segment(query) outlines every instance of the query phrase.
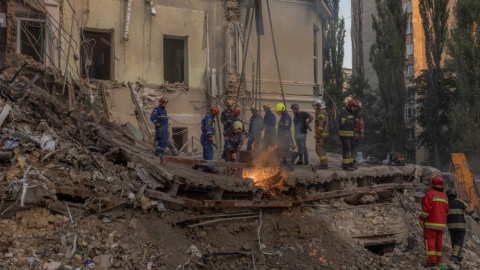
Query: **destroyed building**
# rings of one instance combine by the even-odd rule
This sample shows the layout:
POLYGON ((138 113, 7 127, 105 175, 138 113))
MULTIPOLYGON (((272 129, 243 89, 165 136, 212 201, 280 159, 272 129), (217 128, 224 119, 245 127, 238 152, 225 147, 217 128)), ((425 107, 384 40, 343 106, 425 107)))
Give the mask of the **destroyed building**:
MULTIPOLYGON (((424 253, 420 226, 416 219, 420 212, 416 202, 431 176, 440 172, 433 168, 413 165, 399 166, 364 164, 355 172, 340 171, 340 156, 329 153, 330 170, 313 172, 307 165, 289 173, 267 166, 255 166, 255 152, 242 163, 203 160, 187 143, 198 134, 198 121, 212 101, 221 103, 238 88, 243 37, 246 27, 242 27, 253 1, 112 1, 0 0, 0 11, 7 20, 1 21, 0 112, 0 269, 203 269, 419 269, 424 253), (172 125, 179 136, 171 138, 179 145, 187 145, 178 157, 154 155, 147 117, 160 95, 171 97, 172 125), (192 164, 207 164, 221 168, 234 167, 241 170, 238 175, 210 174, 190 169, 192 164), (165 73, 165 39, 175 54, 167 53, 172 59, 165 73), (125 26, 127 14, 131 17, 127 36, 125 26)), ((271 15, 275 25, 281 25, 275 33, 275 41, 304 47, 276 48, 296 53, 278 58, 280 64, 287 58, 293 67, 311 70, 299 75, 297 71, 281 67, 286 99, 303 104, 316 88, 313 60, 315 30, 321 30, 321 18, 328 15, 322 1, 293 1, 270 0, 271 15), (284 16, 290 23, 278 22, 284 16)), ((272 103, 281 99, 280 90, 274 86, 276 63, 272 49, 262 51, 262 99, 272 103)), ((465 269, 479 269, 478 239, 471 234, 465 248, 465 269)), ((270 47, 268 2, 263 2, 265 35, 261 43, 270 47)), ((248 85, 240 98, 247 108, 252 105, 248 85)), ((256 35, 252 35, 250 43, 256 49, 256 35)))
MULTIPOLYGON (((141 1, 31 0, 27 1, 1 0, 1 12, 5 18, 1 28, 2 38, 0 49, 6 63, 16 53, 28 55, 37 61, 67 74, 68 79, 82 78, 88 80, 105 80, 132 83, 144 115, 147 119, 160 96, 165 95, 171 100, 176 100, 175 106, 169 108, 173 134, 182 134, 173 138, 179 149, 191 139, 200 137, 199 124, 208 107, 214 104, 216 98, 224 102, 228 99, 237 100, 244 119, 250 119, 249 107, 257 100, 274 104, 282 101, 282 90, 288 103, 299 103, 306 111, 313 111, 309 104, 314 93, 321 94, 322 71, 322 22, 332 15, 322 0, 288 1, 275 0, 262 3, 263 27, 260 37, 262 41, 260 56, 257 51, 257 19, 251 20, 254 1, 249 0, 209 1, 188 0, 184 1, 141 1), (260 90, 252 89, 256 62, 261 62, 260 90), (271 19, 277 52, 273 53, 272 32, 269 25, 271 19), (277 60, 284 88, 280 87, 277 60), (248 42, 248 56, 243 55, 248 42), (246 75, 240 83, 242 69, 246 75), (242 91, 237 99, 237 91, 242 91)), ((150 123, 132 123, 132 112, 126 103, 117 103, 112 106, 111 118, 122 124, 128 122, 135 127, 148 131, 150 123)), ((125 90, 107 91, 107 95, 112 94, 114 100, 122 100, 129 97, 131 91, 125 90)), ((194 141, 194 146, 186 144, 186 149, 199 148, 198 142, 194 141)), ((313 149, 313 138, 308 147, 313 149)))

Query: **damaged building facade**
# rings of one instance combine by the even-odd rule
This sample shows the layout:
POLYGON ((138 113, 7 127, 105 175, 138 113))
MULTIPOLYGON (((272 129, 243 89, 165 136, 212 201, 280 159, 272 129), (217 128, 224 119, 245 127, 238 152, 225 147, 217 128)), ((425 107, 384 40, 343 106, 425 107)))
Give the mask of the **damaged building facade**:
MULTIPOLYGON (((189 150, 200 147, 199 142, 192 139, 200 137, 200 121, 211 105, 221 106, 228 99, 238 100, 237 104, 242 110, 242 117, 248 121, 251 104, 283 102, 282 89, 288 108, 293 103, 298 103, 302 109, 313 112, 309 104, 314 94, 321 94, 322 70, 322 33, 323 21, 332 15, 322 0, 298 0, 292 1, 276 0, 256 2, 262 11, 264 34, 258 33, 258 17, 251 21, 256 3, 252 0, 207 1, 189 0, 181 1, 159 0, 150 1, 130 0, 126 1, 110 0, 95 1, 79 0, 1 0, 0 21, 0 62, 10 64, 16 53, 30 56, 36 61, 54 68, 66 75, 68 81, 81 78, 87 81, 115 81, 123 84, 105 84, 109 119, 122 124, 129 123, 146 134, 153 133, 153 127, 147 118, 160 96, 166 96, 171 100, 168 107, 174 142, 178 148, 189 150), (273 25, 276 55, 269 22, 273 25), (256 77, 256 67, 260 67, 261 77, 256 77), (278 82, 281 73, 283 89, 278 82)), ((65 100, 73 100, 65 89, 54 89, 57 95, 66 94, 65 100)), ((217 140, 222 141, 221 132, 217 132, 217 140)), ((308 148, 314 148, 312 139, 308 148)))

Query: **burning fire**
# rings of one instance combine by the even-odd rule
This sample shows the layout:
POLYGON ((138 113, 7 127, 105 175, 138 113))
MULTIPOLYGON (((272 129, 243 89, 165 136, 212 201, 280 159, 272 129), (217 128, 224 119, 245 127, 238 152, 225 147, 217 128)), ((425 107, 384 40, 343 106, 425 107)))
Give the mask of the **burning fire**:
MULTIPOLYGON (((314 247, 310 250, 309 255, 315 257, 318 255, 318 249, 315 247, 314 247)), ((324 258, 321 256, 318 257, 319 262, 323 263, 324 264, 328 264, 328 261, 324 258)), ((332 263, 330 260, 330 265, 332 265, 332 263)))
POLYGON ((254 180, 255 185, 260 187, 271 188, 280 186, 283 184, 284 172, 278 168, 270 167, 265 167, 261 168, 254 168, 243 170, 242 177, 246 178, 250 178, 254 180))

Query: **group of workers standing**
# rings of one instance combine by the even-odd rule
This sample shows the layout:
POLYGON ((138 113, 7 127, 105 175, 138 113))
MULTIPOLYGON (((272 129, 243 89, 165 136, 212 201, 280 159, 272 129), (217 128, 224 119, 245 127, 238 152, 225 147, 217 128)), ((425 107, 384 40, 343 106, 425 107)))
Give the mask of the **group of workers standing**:
MULTIPOLYGON (((325 101, 316 97, 312 102, 312 106, 315 111, 315 117, 304 111, 300 111, 299 104, 292 104, 291 109, 294 115, 293 122, 283 103, 278 103, 275 107, 275 115, 272 111, 269 103, 263 105, 264 118, 260 113, 258 108, 254 105, 250 108, 252 115, 249 122, 248 133, 244 128, 239 116, 241 112, 239 108, 234 108, 233 101, 227 101, 225 110, 220 114, 219 108, 215 106, 210 108, 208 113, 203 117, 201 124, 201 135, 200 139, 203 149, 203 160, 213 160, 214 149, 215 121, 216 117, 220 115, 220 119, 224 129, 225 146, 222 158, 229 162, 238 162, 240 151, 244 142, 244 138, 248 138, 247 145, 247 151, 254 150, 267 150, 274 146, 279 146, 276 150, 282 165, 289 171, 293 171, 291 149, 298 146, 299 159, 296 165, 309 165, 310 161, 306 144, 307 136, 307 130, 312 130, 309 124, 315 120, 315 148, 321 162, 312 169, 328 169, 327 155, 325 149, 326 142, 329 136, 328 129, 329 124, 325 101), (295 128, 293 138, 291 132, 292 122, 295 128), (280 117, 277 123, 277 116, 280 117)), ((364 138, 364 128, 363 119, 360 114, 361 102, 353 99, 347 102, 347 107, 340 112, 339 122, 340 126, 339 135, 341 139, 343 156, 342 166, 343 170, 356 170, 356 151, 358 144, 358 140, 364 138)), ((156 156, 163 156, 167 147, 174 149, 173 145, 169 142, 169 125, 166 107, 169 99, 163 96, 159 101, 159 106, 153 110, 150 119, 155 125, 155 134, 156 156)), ((212 166, 202 166, 203 170, 207 172, 217 172, 212 166)), ((196 170, 200 166, 194 166, 196 170)))
POLYGON ((420 224, 423 229, 423 233, 427 258, 423 265, 425 267, 429 267, 440 266, 442 260, 443 254, 442 250, 443 244, 442 240, 445 229, 448 229, 451 240, 452 250, 450 260, 459 265, 463 258, 462 251, 466 233, 466 225, 465 214, 470 215, 480 226, 480 218, 465 202, 458 198, 455 189, 451 188, 444 193, 443 190, 444 181, 442 175, 436 175, 431 178, 431 189, 425 195, 422 200, 422 210, 419 219, 420 224))

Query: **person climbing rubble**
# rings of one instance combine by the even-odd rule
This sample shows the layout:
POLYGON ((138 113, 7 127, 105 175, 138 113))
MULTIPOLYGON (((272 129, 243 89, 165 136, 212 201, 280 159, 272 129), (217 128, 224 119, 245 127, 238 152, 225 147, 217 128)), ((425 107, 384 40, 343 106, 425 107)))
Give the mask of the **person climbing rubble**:
POLYGON ((447 216, 447 225, 450 237, 451 238, 452 252, 450 260, 459 265, 462 261, 463 257, 462 252, 465 239, 466 231, 466 226, 465 213, 469 215, 480 225, 480 217, 462 200, 458 198, 455 189, 451 188, 446 192, 448 199, 449 210, 447 216))
POLYGON ((443 185, 444 181, 442 175, 436 175, 431 178, 431 188, 424 196, 421 203, 422 207, 421 214, 419 217, 420 224, 423 229, 423 233, 427 258, 426 262, 422 264, 425 267, 432 267, 438 265, 442 267, 441 263, 443 254, 442 251, 443 242, 442 244, 443 233, 446 227, 447 214, 449 211, 449 205, 447 196, 443 192, 443 185))
MULTIPOLYGON (((238 162, 240 155, 240 150, 243 145, 244 136, 242 131, 243 129, 243 125, 240 121, 236 121, 233 123, 233 127, 227 130, 225 140, 225 150, 226 148, 225 157, 225 161, 230 162, 238 162)), ((228 168, 227 173, 231 175, 236 175, 236 168, 228 168)))
MULTIPOLYGON (((219 113, 219 108, 214 106, 210 108, 209 112, 203 117, 201 124, 201 130, 202 132, 200 140, 202 144, 203 148, 203 160, 213 160, 214 148, 213 136, 215 135, 215 118, 219 113)), ((203 171, 214 173, 218 171, 212 166, 203 166, 203 171)), ((194 164, 193 169, 197 169, 200 167, 194 164)))
POLYGON ((252 115, 250 119, 249 131, 247 146, 247 151, 251 151, 254 147, 259 148, 260 148, 261 144, 261 132, 263 128, 263 119, 255 105, 252 105, 251 108, 252 115))
POLYGON ((155 143, 156 147, 155 154, 158 156, 163 156, 165 153, 165 149, 167 146, 169 136, 168 123, 168 119, 166 107, 168 103, 168 97, 161 97, 159 100, 159 105, 152 111, 150 119, 155 125, 155 143))
POLYGON ((363 117, 360 113, 361 107, 362 109, 362 104, 360 100, 356 100, 356 109, 354 112, 355 121, 354 132, 354 136, 352 146, 352 152, 353 164, 357 166, 357 149, 359 144, 359 140, 363 142, 364 136, 364 122, 363 117))
POLYGON ((326 141, 329 135, 328 130, 328 115, 326 109, 326 102, 319 98, 315 98, 312 102, 312 106, 315 111, 315 136, 314 134, 315 142, 315 148, 320 160, 320 163, 312 169, 315 171, 319 169, 322 170, 328 169, 328 165, 327 154, 325 149, 326 141))
POLYGON ((277 139, 278 151, 281 162, 286 168, 287 171, 293 171, 293 168, 290 148, 294 147, 293 146, 293 142, 291 132, 292 120, 290 116, 286 110, 284 103, 278 103, 275 108, 277 114, 280 118, 277 129, 277 139))
POLYGON ((354 124, 355 126, 354 112, 356 109, 356 101, 352 99, 347 102, 347 107, 341 111, 338 120, 340 125, 339 130, 339 135, 341 140, 342 146, 342 153, 343 157, 342 162, 342 166, 343 170, 352 171, 358 168, 353 164, 352 153, 352 149, 351 147, 354 136, 354 124))
POLYGON ((263 149, 265 150, 275 145, 276 131, 276 118, 275 114, 271 112, 270 104, 267 103, 263 105, 263 108, 265 112, 263 125, 265 132, 264 131, 263 144, 263 149))
POLYGON ((295 165, 309 165, 308 149, 306 145, 307 135, 307 129, 312 129, 308 126, 314 119, 314 117, 308 113, 304 111, 300 111, 299 104, 292 104, 291 109, 294 114, 294 118, 293 120, 295 128, 294 136, 298 150, 299 156, 299 160, 295 165))
POLYGON ((233 106, 233 102, 232 100, 228 100, 226 104, 227 108, 227 109, 222 111, 221 115, 220 120, 223 126, 223 131, 226 132, 233 124, 234 113, 233 106))

